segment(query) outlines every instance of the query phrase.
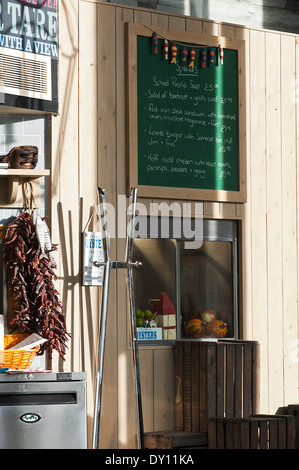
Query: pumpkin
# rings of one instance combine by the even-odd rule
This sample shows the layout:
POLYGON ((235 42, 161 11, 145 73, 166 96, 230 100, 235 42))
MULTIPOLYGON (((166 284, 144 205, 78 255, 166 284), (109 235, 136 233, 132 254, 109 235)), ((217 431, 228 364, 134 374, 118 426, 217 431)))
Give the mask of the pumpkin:
POLYGON ((211 322, 207 323, 206 328, 206 334, 209 336, 213 336, 221 338, 225 337, 228 331, 227 326, 227 324, 220 320, 215 319, 211 322))
POLYGON ((192 337, 199 337, 203 335, 205 331, 205 322, 198 318, 194 318, 189 321, 186 326, 186 330, 185 331, 187 336, 192 337))

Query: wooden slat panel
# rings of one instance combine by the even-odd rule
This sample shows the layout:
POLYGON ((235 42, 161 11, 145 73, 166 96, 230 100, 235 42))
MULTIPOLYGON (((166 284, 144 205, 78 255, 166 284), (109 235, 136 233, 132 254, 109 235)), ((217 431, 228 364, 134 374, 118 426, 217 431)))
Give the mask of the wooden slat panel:
POLYGON ((268 449, 268 422, 265 420, 260 420, 258 421, 259 425, 259 431, 260 431, 259 435, 260 449, 268 449))
MULTIPOLYGON (((271 356, 269 363, 269 382, 274 383, 281 383, 283 379, 283 357, 281 353, 283 349, 282 326, 282 249, 281 196, 281 173, 282 169, 281 154, 280 89, 280 35, 266 33, 266 60, 265 64, 266 76, 266 153, 267 181, 266 187, 267 193, 267 250, 269 254, 267 258, 268 284, 267 290, 269 319, 268 326, 268 351, 271 356), (273 63, 276 64, 276 73, 273 75, 273 63)), ((281 387, 269 387, 269 409, 276 409, 284 399, 281 387)))
POLYGON ((217 411, 216 404, 217 385, 216 378, 216 343, 207 343, 207 360, 206 364, 207 372, 207 416, 210 417, 216 416, 217 411))
MULTIPOLYGON (((265 109, 265 33, 261 31, 250 31, 249 37, 250 51, 249 62, 250 90, 254 90, 254 93, 250 93, 250 120, 248 124, 250 143, 251 199, 250 203, 251 213, 251 223, 247 230, 251 230, 251 246, 250 250, 251 258, 251 290, 253 294, 252 299, 252 337, 258 339, 261 345, 261 373, 264 386, 268 389, 268 342, 266 325, 268 316, 267 291, 268 286, 267 279, 267 243, 266 192, 265 181, 267 180, 266 169, 265 150, 266 146, 265 139, 266 118, 265 109)), ((262 409, 268 409, 268 400, 266 394, 262 395, 261 405, 262 409)))
POLYGON ((287 440, 287 432, 286 423, 284 420, 280 419, 278 421, 278 448, 280 449, 284 449, 286 448, 287 440))
POLYGON ((150 396, 154 397, 154 355, 152 350, 143 350, 141 349, 139 353, 139 358, 142 365, 140 372, 141 391, 142 399, 142 405, 144 424, 144 432, 150 431, 154 429, 154 400, 147 400, 146 397, 150 396))
POLYGON ((186 20, 184 17, 174 16, 169 16, 169 25, 168 27, 175 30, 185 30, 186 28, 186 20))
POLYGON ((243 378, 244 374, 243 363, 243 348, 242 344, 235 344, 235 356, 234 360, 235 364, 235 376, 234 399, 234 416, 239 418, 243 417, 243 378))
POLYGON ((59 117, 52 119, 52 137, 51 182, 52 186, 51 199, 51 230, 52 240, 59 244, 59 252, 55 257, 58 267, 56 274, 58 279, 55 283, 55 287, 59 292, 66 316, 67 331, 71 331, 72 337, 68 342, 68 352, 66 356, 66 361, 62 364, 57 354, 53 355, 52 367, 54 371, 79 369, 80 333, 79 327, 80 323, 79 311, 77 307, 79 300, 78 284, 75 280, 79 269, 79 249, 80 237, 78 231, 79 222, 78 217, 78 146, 78 73, 78 31, 77 27, 78 7, 79 2, 75 1, 71 12, 69 9, 69 2, 65 2, 60 10, 60 20, 69 26, 62 29, 60 36, 60 44, 61 48, 59 65, 60 79, 58 84, 59 88, 60 104, 59 102, 60 113, 59 117))
POLYGON ((248 344, 244 344, 244 364, 243 368, 244 372, 243 383, 243 416, 248 417, 252 412, 252 348, 251 344, 247 343, 248 344))
POLYGON ((259 413, 260 403, 260 346, 258 342, 254 342, 252 345, 252 363, 253 367, 252 382, 252 409, 251 414, 255 414, 259 413))
POLYGON ((219 343, 216 347, 216 355, 217 353, 216 362, 216 373, 217 377, 216 379, 217 383, 216 398, 216 416, 224 416, 225 408, 224 404, 225 402, 225 360, 226 358, 225 353, 226 349, 224 344, 219 343))
POLYGON ((203 21, 203 34, 210 34, 208 35, 218 36, 219 34, 219 24, 215 22, 209 22, 203 21))
POLYGON ((278 425, 276 420, 270 420, 269 423, 269 449, 277 449, 278 447, 278 425))
POLYGON ((258 449, 258 421, 256 420, 251 420, 250 423, 250 449, 258 449))
MULTIPOLYGON (((253 298, 252 289, 251 266, 252 261, 251 248, 252 240, 251 217, 252 212, 251 197, 252 189, 255 190, 254 182, 252 182, 251 174, 252 170, 251 157, 251 134, 250 130, 251 114, 251 108, 250 78, 250 31, 239 27, 235 27, 235 38, 241 39, 245 40, 245 47, 246 91, 246 116, 247 130, 246 138, 247 156, 248 154, 246 171, 247 183, 247 199, 249 203, 244 205, 240 205, 244 214, 242 224, 243 228, 241 236, 241 240, 240 279, 240 285, 243 285, 240 301, 241 311, 240 330, 242 338, 256 338, 253 326, 253 317, 252 304, 253 298)), ((239 208, 237 208, 237 213, 239 212, 239 208)))
POLYGON ((233 25, 223 24, 219 24, 219 35, 221 36, 228 37, 232 39, 235 38, 235 28, 233 25))
POLYGON ((250 425, 248 420, 243 418, 240 424, 240 448, 243 449, 249 449, 250 447, 250 425))
MULTIPOLYGON (((127 288, 124 270, 117 270, 116 274, 117 292, 117 304, 122 315, 118 315, 118 326, 117 330, 118 344, 118 353, 121 358, 126 364, 126 370, 119 372, 118 388, 119 390, 119 410, 126 409, 126 413, 120 411, 118 419, 118 424, 120 448, 131 447, 135 446, 135 435, 132 431, 135 427, 135 402, 132 398, 130 387, 132 379, 132 359, 131 352, 128 348, 130 333, 129 311, 127 299, 127 288), (126 392, 124 397, 124 389, 126 392)), ((117 157, 116 176, 117 194, 122 196, 126 195, 127 187, 127 161, 126 148, 127 144, 126 135, 126 80, 123 79, 126 75, 126 43, 125 38, 126 22, 133 22, 133 10, 124 8, 116 8, 115 20, 116 22, 116 48, 117 60, 115 60, 116 72, 116 105, 117 109, 116 118, 117 135, 116 148, 117 157)), ((115 209, 124 216, 124 225, 117 217, 116 228, 119 237, 116 246, 116 259, 123 259, 126 246, 126 228, 125 209, 121 209, 117 198, 117 205, 115 209)), ((146 388, 144 393, 142 393, 143 415, 144 425, 145 429, 153 430, 153 398, 150 400, 145 397, 149 396, 153 397, 153 390, 146 388)), ((149 366, 142 359, 141 368, 141 374, 144 367, 147 371, 149 366)))
POLYGON ((195 19, 197 20, 195 20, 191 18, 186 18, 186 30, 192 32, 196 32, 202 34, 202 32, 203 26, 202 21, 195 19))
POLYGON ((214 418, 209 418, 208 421, 208 448, 210 449, 214 449, 218 448, 217 445, 217 433, 218 421, 214 418))
MULTIPOLYGON (((116 41, 115 18, 115 8, 111 8, 107 5, 101 4, 98 8, 98 44, 102 44, 98 49, 98 152, 100 156, 98 164, 98 185, 106 190, 107 201, 116 208, 116 178, 117 158, 116 149, 117 133, 115 116, 116 112, 116 92, 115 81, 116 77, 115 54, 116 41)), ((102 419, 105 424, 104 430, 101 434, 101 448, 107 448, 116 447, 118 442, 117 428, 116 426, 118 410, 116 405, 118 401, 118 390, 116 386, 118 379, 117 330, 117 301, 116 270, 112 270, 110 275, 109 292, 106 336, 110 341, 106 341, 105 350, 105 361, 103 383, 103 396, 102 419)), ((110 246, 111 259, 116 259, 116 240, 111 235, 110 246)))
POLYGON ((216 423, 217 423, 216 426, 217 435, 216 433, 217 443, 217 448, 220 449, 224 449, 226 445, 226 426, 225 422, 223 418, 217 418, 216 423))
POLYGON ((199 343, 200 357, 199 355, 200 365, 200 382, 201 386, 200 391, 200 431, 204 433, 207 429, 207 371, 207 343, 203 342, 204 343, 199 343))
POLYGON ((173 353, 171 349, 160 349, 158 348, 154 350, 154 372, 153 381, 154 391, 153 395, 154 415, 154 430, 169 429, 173 429, 174 423, 173 411, 174 395, 174 387, 173 378, 174 374, 173 357, 173 353), (171 377, 171 381, 165 373, 166 369, 171 377))
POLYGON ((200 387, 199 376, 199 350, 197 342, 191 342, 191 365, 192 387, 191 391, 192 399, 191 411, 192 415, 192 431, 199 432, 199 391, 200 387))
POLYGON ((191 401, 192 399, 192 387, 191 364, 191 342, 185 341, 183 346, 184 350, 183 361, 183 384, 184 398, 183 405, 184 427, 184 431, 192 431, 192 413, 191 415, 192 407, 191 401))
POLYGON ((225 416, 229 418, 234 417, 234 382, 234 359, 235 345, 228 343, 226 347, 226 391, 225 416))
POLYGON ((296 38, 287 36, 281 35, 281 132, 282 172, 281 176, 282 202, 282 262, 283 304, 282 308, 284 361, 284 403, 293 403, 298 401, 296 388, 290 384, 298 383, 298 364, 293 360, 289 360, 294 352, 294 336, 293 332, 298 330, 298 259, 294 255, 297 249, 298 235, 298 187, 296 157, 298 162, 298 152, 296 152, 296 121, 296 103, 298 112, 298 100, 299 96, 298 83, 296 89, 296 63, 297 65, 297 79, 299 75, 299 47, 296 58, 296 38), (295 91, 297 91, 297 102, 296 100, 295 91))
POLYGON ((290 449, 296 449, 296 418, 293 416, 289 416, 287 419, 287 424, 286 422, 287 430, 287 448, 290 449))
POLYGON ((233 448, 236 449, 240 449, 241 447, 241 420, 237 419, 233 419, 233 448))
MULTIPOLYGON (((85 2, 79 2, 79 14, 80 18, 79 27, 79 144, 79 159, 78 163, 79 173, 79 191, 80 201, 79 212, 80 232, 83 231, 88 220, 92 206, 97 201, 97 159, 89 157, 87 165, 86 155, 97 155, 97 109, 94 104, 97 93, 97 50, 95 38, 97 33, 97 5, 85 2), (89 138, 85 139, 87 134, 89 138)), ((93 402, 94 397, 97 356, 98 337, 100 313, 101 287, 87 288, 79 288, 80 299, 79 308, 81 313, 80 338, 80 346, 78 353, 81 369, 88 371, 87 392, 87 405, 89 448, 91 443, 94 407, 93 402)), ((98 230, 95 217, 92 225, 88 226, 87 230, 98 230)), ((123 393, 122 397, 127 396, 123 393)))
POLYGON ((165 28, 168 28, 168 24, 169 20, 168 19, 168 15, 163 15, 155 13, 152 13, 152 26, 157 26, 165 28))
POLYGON ((233 449, 234 447, 234 420, 229 418, 226 418, 225 421, 225 448, 228 449, 233 449))
POLYGON ((174 405, 175 417, 175 425, 174 429, 178 431, 183 431, 183 399, 184 395, 183 390, 183 342, 179 341, 175 343, 174 350, 174 361, 175 395, 174 405))
POLYGON ((134 23, 141 23, 148 24, 150 25, 152 21, 152 13, 149 11, 148 10, 134 9, 133 14, 134 12, 134 23))

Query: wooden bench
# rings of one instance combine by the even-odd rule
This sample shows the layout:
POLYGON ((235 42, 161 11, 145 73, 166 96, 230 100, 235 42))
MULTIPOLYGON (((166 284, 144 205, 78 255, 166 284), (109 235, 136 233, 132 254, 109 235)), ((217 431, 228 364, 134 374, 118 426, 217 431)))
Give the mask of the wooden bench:
POLYGON ((259 346, 257 342, 236 340, 231 341, 220 340, 216 341, 176 341, 174 348, 175 393, 174 416, 175 420, 174 430, 144 433, 144 446, 149 449, 153 448, 208 447, 208 418, 223 417, 247 417, 252 414, 257 414, 259 403, 259 346))

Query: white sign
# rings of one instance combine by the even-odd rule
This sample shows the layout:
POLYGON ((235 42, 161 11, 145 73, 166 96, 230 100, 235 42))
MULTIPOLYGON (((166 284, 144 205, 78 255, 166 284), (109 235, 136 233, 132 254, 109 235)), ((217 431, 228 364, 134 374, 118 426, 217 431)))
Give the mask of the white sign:
POLYGON ((88 286, 101 286, 103 281, 103 267, 97 267, 93 265, 94 261, 104 262, 104 256, 103 249, 102 236, 101 232, 83 232, 83 277, 82 284, 88 286))
POLYGON ((162 340, 162 328, 146 328, 138 327, 137 329, 136 327, 137 333, 137 340, 162 340))
POLYGON ((35 333, 33 333, 22 341, 7 350, 16 350, 20 349, 25 350, 30 350, 41 344, 42 344, 48 340, 35 333))

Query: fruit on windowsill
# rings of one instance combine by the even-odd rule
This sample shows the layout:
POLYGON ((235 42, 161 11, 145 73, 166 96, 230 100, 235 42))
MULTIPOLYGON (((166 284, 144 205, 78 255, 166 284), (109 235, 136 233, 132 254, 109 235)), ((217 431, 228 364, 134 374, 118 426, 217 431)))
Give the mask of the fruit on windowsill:
POLYGON ((193 318, 187 323, 185 331, 186 335, 190 337, 200 337, 204 335, 205 333, 205 329, 206 323, 201 319, 197 318, 193 318))
POLYGON ((145 310, 144 313, 145 319, 149 321, 152 319, 152 312, 149 310, 145 310))
POLYGON ((144 311, 138 308, 135 309, 136 322, 136 326, 139 327, 157 327, 157 323, 155 320, 156 315, 152 313, 150 309, 144 310, 144 311))
POLYGON ((215 337, 222 338, 226 336, 228 331, 226 323, 220 320, 216 319, 206 324, 206 335, 211 337, 215 337))
POLYGON ((137 318, 136 321, 136 326, 139 327, 143 327, 144 325, 143 319, 141 318, 137 318))
POLYGON ((207 323, 212 322, 212 321, 217 319, 217 315, 215 311, 210 309, 206 310, 201 314, 201 319, 205 322, 207 323))

